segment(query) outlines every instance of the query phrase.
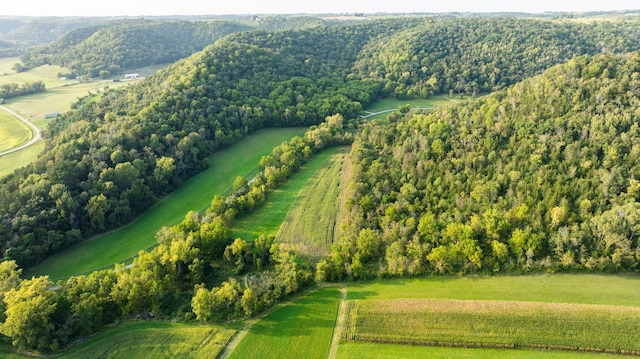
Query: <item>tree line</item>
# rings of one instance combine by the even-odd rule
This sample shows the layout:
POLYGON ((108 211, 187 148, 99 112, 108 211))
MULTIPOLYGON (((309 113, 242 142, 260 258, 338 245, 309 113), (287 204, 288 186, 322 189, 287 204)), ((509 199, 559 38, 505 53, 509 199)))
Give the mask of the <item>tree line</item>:
POLYGON ((46 91, 45 83, 41 81, 36 81, 34 82, 29 82, 21 84, 15 83, 7 83, 0 85, 0 104, 3 101, 1 100, 25 95, 38 93, 46 91))
POLYGON ((197 319, 201 321, 218 321, 244 318, 252 315, 313 283, 314 270, 308 259, 300 255, 294 246, 274 243, 274 238, 262 235, 251 242, 230 238, 230 227, 235 219, 247 213, 264 202, 267 194, 275 189, 317 153, 330 146, 349 144, 354 136, 344 130, 344 118, 337 113, 318 126, 312 126, 302 137, 295 137, 274 148, 271 154, 260 159, 260 172, 250 181, 234 181, 234 193, 226 197, 215 196, 204 212, 189 212, 179 224, 161 229, 156 236, 158 245, 149 251, 140 251, 131 266, 117 265, 114 269, 102 270, 52 283, 47 276, 22 279, 20 267, 12 260, 0 262, 0 331, 18 350, 36 350, 42 352, 55 352, 65 348, 74 341, 91 336, 104 326, 122 318, 164 318, 197 319))

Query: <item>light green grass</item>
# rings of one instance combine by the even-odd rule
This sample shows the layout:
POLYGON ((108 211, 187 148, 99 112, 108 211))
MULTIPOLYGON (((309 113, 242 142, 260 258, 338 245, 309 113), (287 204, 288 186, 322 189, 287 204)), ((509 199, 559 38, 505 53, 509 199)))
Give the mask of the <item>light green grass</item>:
POLYGON ((1 58, 0 56, 0 77, 12 74, 16 73, 15 72, 12 68, 13 67, 15 63, 20 62, 20 59, 16 57, 7 57, 1 58))
POLYGON ((206 325, 162 322, 156 321, 148 322, 127 322, 94 337, 62 354, 59 358, 79 359, 96 358, 156 359, 165 358, 215 358, 236 330, 213 325, 206 325))
POLYGON ((422 299, 426 298, 470 300, 503 300, 595 304, 635 306, 640 306, 640 277, 635 275, 575 274, 538 274, 519 276, 497 276, 487 277, 481 276, 453 277, 449 276, 415 279, 397 279, 364 283, 349 284, 348 299, 422 299))
POLYGON ((401 106, 408 105, 412 108, 420 108, 424 109, 442 107, 451 106, 463 101, 470 99, 472 97, 455 95, 453 97, 449 97, 449 95, 438 95, 423 99, 414 99, 400 100, 396 98, 384 98, 376 101, 367 107, 360 116, 364 116, 369 120, 385 120, 391 112, 395 111, 401 106), (383 112, 378 114, 371 116, 372 113, 377 113, 379 112, 383 112))
POLYGON ((262 234, 268 235, 276 235, 288 212, 302 188, 315 173, 319 169, 329 164, 328 159, 341 149, 334 147, 325 150, 317 154, 303 166, 292 176, 275 190, 267 194, 265 202, 246 215, 240 217, 234 221, 232 229, 232 237, 252 241, 262 234))
POLYGON ((16 147, 30 140, 32 136, 32 132, 25 124, 14 117, 10 114, 3 110, 0 110, 0 152, 16 147))
POLYGON ((19 168, 25 167, 35 160, 39 154, 43 151, 44 147, 44 141, 39 141, 33 145, 19 151, 14 152, 0 157, 0 177, 4 177, 19 168))
POLYGON ((590 348, 598 352, 602 349, 640 351, 640 334, 638 327, 640 320, 640 307, 567 303, 551 303, 516 301, 459 300, 437 299, 397 299, 393 300, 373 300, 355 301, 356 319, 347 334, 347 339, 359 341, 378 341, 424 345, 436 345, 442 343, 454 345, 472 345, 507 346, 535 348, 567 349, 590 348))
POLYGON ((140 250, 147 249, 155 245, 155 233, 164 226, 170 226, 179 223, 189 210, 203 210, 210 202, 214 195, 224 193, 230 189, 233 179, 237 176, 245 176, 256 169, 260 157, 271 153, 272 148, 293 137, 304 133, 305 128, 286 128, 282 129, 267 129, 256 132, 229 148, 218 152, 210 158, 211 167, 190 180, 172 194, 128 225, 119 229, 72 247, 54 256, 25 272, 26 277, 48 274, 53 279, 63 279, 75 274, 84 273, 132 259, 140 250))
POLYGON ((233 352, 230 357, 239 359, 256 358, 267 359, 271 358, 304 359, 327 358, 330 349, 340 297, 340 292, 335 288, 321 288, 292 303, 277 309, 255 324, 233 352))
POLYGON ((346 156, 349 149, 345 147, 330 156, 325 162, 306 183, 299 193, 295 201, 289 210, 276 237, 276 241, 297 244, 303 252, 310 256, 319 257, 327 253, 334 239, 337 212, 339 207, 341 174, 346 156))
POLYGON ((607 354, 572 352, 541 350, 507 350, 483 348, 457 348, 418 346, 411 345, 389 344, 354 342, 347 342, 339 344, 337 359, 395 359, 399 358, 412 359, 412 358, 419 359, 425 358, 434 359, 466 358, 473 359, 490 359, 499 358, 522 359, 620 359, 638 358, 635 356, 627 356, 612 354, 607 354))

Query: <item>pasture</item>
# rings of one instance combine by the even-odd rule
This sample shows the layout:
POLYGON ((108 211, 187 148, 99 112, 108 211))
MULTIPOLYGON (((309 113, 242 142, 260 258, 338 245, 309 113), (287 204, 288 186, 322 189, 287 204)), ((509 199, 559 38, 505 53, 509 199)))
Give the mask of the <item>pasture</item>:
POLYGON ((300 191, 288 212, 276 236, 276 241, 297 244, 305 254, 315 257, 325 255, 334 241, 336 229, 336 217, 338 213, 341 190, 341 175, 349 148, 339 148, 336 153, 330 155, 326 160, 325 164, 319 168, 315 172, 300 191))
POLYGON ((331 345, 340 298, 340 293, 338 289, 325 287, 316 290, 286 305, 275 310, 253 325, 247 334, 231 354, 229 358, 260 358, 265 359, 274 358, 302 358, 307 359, 328 357, 331 345))
POLYGON ((148 249, 156 244, 155 233, 164 226, 171 226, 181 221, 186 213, 192 210, 200 211, 207 207, 214 195, 226 193, 230 190, 233 178, 246 175, 256 170, 260 157, 270 153, 273 147, 293 137, 304 133, 305 128, 283 128, 281 129, 267 129, 256 132, 229 148, 217 152, 209 158, 211 166, 185 183, 174 192, 126 226, 79 244, 52 257, 25 272, 25 277, 43 275, 47 274, 54 280, 109 267, 116 263, 130 261, 141 250, 148 249))
POLYGON ((3 110, 0 110, 0 152, 11 149, 28 141, 32 136, 32 132, 25 124, 14 117, 10 114, 3 110))
POLYGON ((3 177, 11 173, 17 169, 24 167, 28 165, 33 162, 44 149, 44 141, 39 141, 33 145, 18 151, 0 157, 0 177, 3 177))
POLYGON ((291 206, 296 200, 302 188, 306 185, 310 178, 314 177, 319 170, 325 168, 330 167, 332 163, 331 159, 342 150, 337 147, 333 147, 325 150, 317 154, 286 181, 273 191, 267 194, 266 201, 261 205, 246 215, 239 217, 233 222, 232 233, 233 238, 241 238, 245 240, 252 241, 262 234, 269 235, 276 235, 280 227, 290 211, 291 206))
POLYGON ((207 325, 163 322, 159 321, 150 321, 148 322, 127 322, 106 331, 65 352, 60 358, 78 359, 91 358, 147 358, 151 359, 164 358, 215 358, 236 330, 214 325, 207 325))

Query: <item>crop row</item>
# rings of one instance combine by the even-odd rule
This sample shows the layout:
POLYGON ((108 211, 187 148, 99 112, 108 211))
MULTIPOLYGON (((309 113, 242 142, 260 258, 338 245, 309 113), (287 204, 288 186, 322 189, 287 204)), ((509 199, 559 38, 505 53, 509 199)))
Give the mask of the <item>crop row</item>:
POLYGON ((514 348, 543 348, 561 350, 574 350, 633 354, 640 353, 640 308, 621 306, 510 301, 431 300, 377 300, 357 301, 350 305, 350 313, 356 313, 343 338, 350 340, 444 346, 514 348))

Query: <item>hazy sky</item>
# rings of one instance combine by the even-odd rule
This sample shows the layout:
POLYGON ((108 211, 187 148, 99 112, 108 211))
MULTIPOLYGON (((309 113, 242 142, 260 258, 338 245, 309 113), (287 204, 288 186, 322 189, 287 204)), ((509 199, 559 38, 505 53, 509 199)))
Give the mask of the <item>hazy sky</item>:
POLYGON ((100 0, 96 1, 78 0, 3 0, 0 6, 0 15, 63 16, 102 16, 183 15, 244 14, 347 13, 362 12, 367 13, 386 12, 522 12, 569 11, 575 12, 599 10, 603 11, 633 9, 640 9, 640 1, 636 0, 501 0, 438 0, 434 1, 422 0, 330 0, 315 1, 295 0, 159 0, 100 0))

